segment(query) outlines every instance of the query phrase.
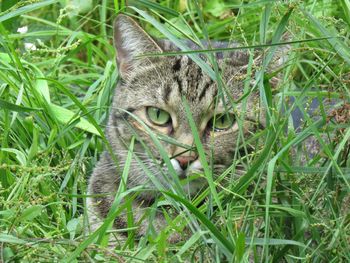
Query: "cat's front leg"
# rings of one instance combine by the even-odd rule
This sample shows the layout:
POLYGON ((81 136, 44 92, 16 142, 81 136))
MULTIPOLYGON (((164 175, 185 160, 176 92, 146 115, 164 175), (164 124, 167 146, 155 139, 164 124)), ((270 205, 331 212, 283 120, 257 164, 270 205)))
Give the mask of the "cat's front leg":
POLYGON ((162 210, 152 211, 153 207, 144 207, 139 205, 136 202, 133 206, 133 211, 135 224, 138 224, 138 228, 136 231, 136 235, 138 239, 144 236, 147 236, 150 232, 154 231, 157 236, 164 234, 167 236, 167 241, 172 244, 180 242, 184 240, 190 236, 189 230, 180 224, 178 223, 174 223, 174 219, 177 215, 177 214, 167 211, 162 210), (164 213, 168 213, 168 219, 165 219, 164 213))

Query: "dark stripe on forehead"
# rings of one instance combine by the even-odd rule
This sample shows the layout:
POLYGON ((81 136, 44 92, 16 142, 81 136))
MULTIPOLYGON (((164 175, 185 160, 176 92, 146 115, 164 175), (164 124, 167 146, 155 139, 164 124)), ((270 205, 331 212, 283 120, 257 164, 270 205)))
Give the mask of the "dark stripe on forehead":
POLYGON ((196 81, 196 92, 198 92, 198 88, 201 82, 202 76, 202 71, 200 67, 197 68, 196 81))
POLYGON ((205 96, 206 92, 209 87, 209 83, 206 83, 201 92, 200 91, 199 100, 200 102, 205 96))
POLYGON ((200 101, 205 97, 207 89, 208 90, 211 84, 212 85, 214 83, 212 79, 210 79, 210 81, 206 83, 200 93, 199 97, 199 101, 200 101))
POLYGON ((167 85, 167 86, 164 87, 162 97, 163 97, 163 101, 167 103, 168 102, 171 91, 171 87, 167 85))
POLYGON ((178 88, 179 94, 182 94, 182 82, 179 78, 179 76, 175 76, 175 78, 174 78, 178 85, 178 88))
POLYGON ((126 81, 122 78, 119 79, 121 85, 123 86, 126 85, 126 81))
POLYGON ((179 71, 181 67, 181 58, 180 58, 176 60, 173 66, 174 67, 172 67, 175 72, 179 71))
POLYGON ((214 105, 216 103, 214 102, 218 94, 218 90, 216 87, 213 92, 213 101, 214 105))
POLYGON ((135 78, 133 78, 127 82, 124 83, 128 85, 128 87, 136 88, 134 87, 137 85, 135 85, 139 80, 140 79, 133 77, 135 78))

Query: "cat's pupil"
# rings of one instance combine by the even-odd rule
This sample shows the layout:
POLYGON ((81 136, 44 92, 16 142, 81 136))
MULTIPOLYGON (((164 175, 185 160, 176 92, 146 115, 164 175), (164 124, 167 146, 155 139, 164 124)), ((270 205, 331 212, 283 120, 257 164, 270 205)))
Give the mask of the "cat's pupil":
POLYGON ((159 118, 161 113, 159 109, 157 109, 156 114, 158 120, 159 118))

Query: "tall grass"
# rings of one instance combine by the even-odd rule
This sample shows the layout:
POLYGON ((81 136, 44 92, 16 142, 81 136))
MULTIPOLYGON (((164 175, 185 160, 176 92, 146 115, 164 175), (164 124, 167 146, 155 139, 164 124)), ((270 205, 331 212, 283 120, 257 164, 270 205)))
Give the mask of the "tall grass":
MULTIPOLYGON (((350 5, 348 0, 294 1, 242 1, 238 0, 176 1, 129 1, 93 0, 77 6, 75 1, 25 1, 7 0, 0 3, 0 256, 0 262, 47 261, 186 262, 246 262, 250 259, 259 262, 350 262, 350 220, 349 216, 350 166, 349 148, 350 128, 349 122, 350 84, 350 5), (253 77, 255 81, 254 89, 260 92, 262 106, 266 107, 267 129, 256 133, 250 141, 240 136, 237 141, 246 148, 251 141, 260 141, 262 146, 250 154, 241 156, 238 150, 230 168, 216 178, 212 176, 210 160, 206 160, 196 128, 188 108, 187 113, 198 153, 205 168, 204 177, 208 180, 209 188, 190 199, 175 182, 173 189, 160 189, 164 194, 158 203, 169 204, 179 212, 176 218, 169 216, 169 226, 158 235, 151 231, 140 242, 135 243, 132 234, 136 225, 130 217, 128 224, 129 239, 114 250, 109 248, 105 233, 113 232, 108 225, 124 209, 130 210, 130 203, 141 189, 120 189, 104 225, 94 233, 86 234, 86 202, 87 180, 103 148, 110 148, 103 132, 115 86, 119 78, 116 67, 111 24, 117 13, 122 11, 135 17, 151 35, 172 40, 182 50, 174 54, 186 53, 214 79, 220 82, 220 74, 211 50, 200 51, 212 62, 212 68, 205 64, 197 52, 189 50, 179 39, 235 41, 250 51, 264 49, 264 61, 261 68, 253 77), (282 80, 276 89, 268 85, 268 79, 274 77, 265 71, 277 48, 287 41, 291 48, 285 66, 276 76, 282 80), (316 137, 321 146, 320 151, 303 162, 304 142, 310 135, 316 137), (177 244, 168 244, 167 239, 172 230, 183 231, 186 226, 193 232, 190 238, 177 244), (235 163, 242 162, 246 172, 238 180, 235 176, 235 163), (296 130, 291 116, 296 109, 303 120, 296 130), (344 104, 343 111, 329 111, 324 102, 331 99, 334 104, 331 109, 344 104), (317 100, 320 106, 315 118, 310 112, 311 100, 317 100), (29 31, 22 33, 17 30, 26 26, 29 31), (128 201, 118 206, 122 197, 128 201)), ((165 163, 171 168, 169 160, 159 141, 172 138, 160 138, 153 134, 165 163)), ((128 177, 128 165, 124 166, 123 179, 128 177)), ((251 88, 247 83, 245 90, 248 97, 251 88)), ((134 158, 130 144, 129 160, 134 158)))

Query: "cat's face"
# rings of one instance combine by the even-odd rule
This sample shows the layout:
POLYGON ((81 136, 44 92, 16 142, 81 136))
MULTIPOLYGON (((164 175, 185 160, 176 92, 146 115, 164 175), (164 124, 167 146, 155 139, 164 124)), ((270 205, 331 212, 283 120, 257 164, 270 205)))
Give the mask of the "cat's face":
MULTIPOLYGON (((144 53, 162 52, 165 48, 154 42, 132 19, 122 15, 117 18, 115 26, 115 41, 117 49, 117 61, 122 80, 116 89, 111 117, 109 121, 108 132, 109 139, 122 165, 125 161, 127 148, 136 133, 135 151, 152 174, 166 187, 168 182, 163 178, 169 174, 168 167, 162 165, 162 158, 156 145, 149 134, 149 129, 156 134, 173 139, 176 143, 166 140, 160 140, 163 147, 180 179, 184 179, 194 174, 203 173, 203 168, 198 156, 193 134, 184 105, 184 100, 187 102, 209 164, 212 165, 214 173, 220 173, 231 165, 235 152, 244 146, 249 149, 250 145, 243 145, 246 141, 262 124, 262 119, 258 96, 254 93, 250 94, 242 103, 233 103, 244 95, 245 80, 250 78, 246 77, 248 55, 236 54, 230 58, 217 60, 221 73, 224 90, 220 89, 215 81, 203 72, 201 68, 187 56, 160 57, 154 58, 136 57, 144 53), (149 149, 153 157, 146 153, 143 143, 149 149)), ((154 189, 153 184, 138 161, 133 159, 131 166, 128 183, 129 187, 144 185, 154 189)), ((196 192, 205 185, 206 180, 201 177, 186 184, 183 189, 191 193, 196 192)))

